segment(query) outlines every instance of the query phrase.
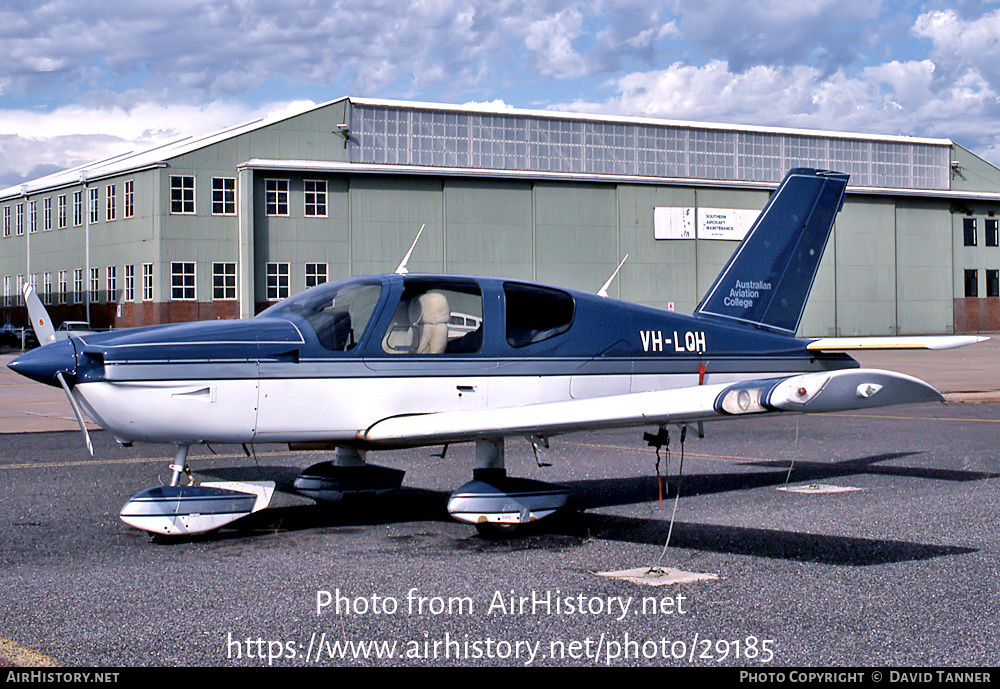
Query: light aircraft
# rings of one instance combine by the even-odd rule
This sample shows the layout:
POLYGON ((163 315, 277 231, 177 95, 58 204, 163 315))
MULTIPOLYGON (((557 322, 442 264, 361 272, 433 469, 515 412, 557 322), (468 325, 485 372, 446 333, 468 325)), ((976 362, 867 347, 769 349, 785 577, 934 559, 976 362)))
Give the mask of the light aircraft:
POLYGON ((545 517, 566 504, 568 488, 505 475, 504 441, 523 436, 536 448, 556 434, 604 428, 649 426, 662 434, 666 425, 686 426, 763 414, 829 412, 944 399, 934 388, 915 378, 893 372, 861 369, 845 350, 870 347, 954 347, 978 341, 977 337, 797 339, 795 335, 835 218, 842 206, 848 175, 795 168, 783 180, 692 316, 641 306, 593 294, 515 280, 407 273, 404 260, 395 274, 349 278, 316 286, 274 305, 252 319, 172 324, 77 336, 53 342, 47 314, 29 286, 25 294, 41 346, 11 361, 10 369, 39 381, 63 388, 86 436, 83 412, 122 442, 168 443, 177 447, 171 484, 142 491, 127 502, 120 515, 126 523, 155 534, 180 535, 209 531, 268 505, 275 485, 270 482, 183 485, 189 447, 199 443, 289 443, 292 447, 337 448, 333 459, 305 469, 295 482, 297 491, 320 500, 335 500, 352 491, 376 492, 400 485, 403 472, 366 463, 366 451, 468 442, 477 444, 473 480, 454 491, 447 507, 453 516, 486 530, 507 528, 545 517))

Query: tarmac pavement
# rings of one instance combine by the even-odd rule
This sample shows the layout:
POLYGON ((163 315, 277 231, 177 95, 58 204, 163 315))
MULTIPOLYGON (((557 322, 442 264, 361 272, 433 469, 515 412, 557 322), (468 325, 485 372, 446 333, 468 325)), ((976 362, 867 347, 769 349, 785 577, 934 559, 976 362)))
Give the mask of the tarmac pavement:
MULTIPOLYGON (((538 465, 527 443, 511 443, 506 456, 511 474, 569 486, 572 508, 520 539, 493 542, 447 516, 448 494, 470 478, 475 449, 469 444, 451 447, 446 461, 425 449, 371 453, 372 463, 407 470, 404 487, 381 498, 323 506, 294 493, 293 477, 326 456, 261 446, 247 459, 239 447, 194 448, 191 467, 204 480, 274 480, 279 488, 270 508, 215 533, 164 543, 121 523, 117 509, 135 492, 168 479, 169 448, 153 445, 118 446, 109 433, 94 433, 95 457, 88 457, 62 390, 33 383, 0 366, 0 588, 0 667, 77 666, 533 666, 820 667, 994 667, 1000 655, 1000 560, 998 428, 1000 409, 996 404, 927 404, 855 413, 763 416, 709 427, 704 439, 688 436, 686 465, 676 441, 662 469, 635 429, 568 435, 545 451, 546 468, 538 465), (718 578, 657 588, 594 574, 660 564, 718 578), (345 602, 345 611, 320 606, 326 594, 345 602), (662 504, 656 475, 667 475, 662 504), (376 614, 376 601, 399 606, 376 614), (457 602, 457 610, 425 607, 457 602), (653 599, 670 607, 641 608, 653 599), (381 650, 409 655, 371 655, 381 650)), ((857 357, 864 366, 896 370, 926 379, 956 401, 1000 401, 1000 337, 986 343, 944 352, 866 352, 857 357)))

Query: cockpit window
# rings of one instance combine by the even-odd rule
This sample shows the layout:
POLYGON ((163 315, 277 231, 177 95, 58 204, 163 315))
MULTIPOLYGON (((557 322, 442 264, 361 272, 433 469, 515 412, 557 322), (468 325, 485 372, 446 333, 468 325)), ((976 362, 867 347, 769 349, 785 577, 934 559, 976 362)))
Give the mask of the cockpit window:
POLYGON ((518 348, 546 340, 566 332, 571 327, 575 312, 575 302, 569 294, 555 289, 534 285, 518 283, 504 283, 504 290, 506 310, 506 338, 511 346, 518 348))
POLYGON ((411 278, 404 281, 404 291, 382 341, 383 350, 390 354, 438 354, 473 353, 480 350, 483 340, 483 310, 481 293, 477 284, 470 281, 411 278))
POLYGON ((290 320, 289 315, 304 318, 314 330, 322 346, 331 351, 346 351, 354 348, 369 322, 378 303, 382 288, 380 282, 352 282, 345 283, 329 283, 300 293, 263 311, 260 316, 285 318, 290 320))

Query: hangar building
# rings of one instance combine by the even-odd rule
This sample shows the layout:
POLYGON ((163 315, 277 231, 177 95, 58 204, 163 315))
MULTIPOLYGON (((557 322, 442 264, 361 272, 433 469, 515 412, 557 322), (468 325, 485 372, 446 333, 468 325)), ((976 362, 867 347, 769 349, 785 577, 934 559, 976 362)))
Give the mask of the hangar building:
POLYGON ((56 321, 90 319, 94 326, 122 327, 197 319, 249 317, 274 301, 329 279, 394 270, 421 226, 426 227, 409 263, 409 271, 505 276, 597 292, 625 254, 630 257, 608 292, 612 297, 691 312, 785 173, 791 167, 819 167, 851 174, 850 186, 799 331, 804 336, 948 333, 1000 329, 1000 170, 949 140, 839 133, 518 110, 342 98, 281 119, 264 120, 75 168, 0 191, 0 268, 5 322, 27 323, 19 286, 33 281, 56 321))

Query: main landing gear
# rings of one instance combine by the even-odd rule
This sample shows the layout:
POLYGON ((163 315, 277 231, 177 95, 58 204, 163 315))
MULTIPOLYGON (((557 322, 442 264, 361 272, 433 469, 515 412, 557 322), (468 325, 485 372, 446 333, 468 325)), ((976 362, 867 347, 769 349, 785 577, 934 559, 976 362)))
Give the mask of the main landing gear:
POLYGON ((531 523, 551 515, 567 504, 569 491, 566 487, 530 479, 508 477, 504 464, 504 439, 492 440, 481 440, 476 442, 476 467, 473 473, 473 480, 465 484, 452 493, 447 508, 453 518, 475 525, 480 534, 489 537, 501 537, 514 535, 531 523))
MULTIPOLYGON (((528 524, 548 516, 567 504, 569 488, 534 480, 508 477, 504 465, 504 440, 498 439, 476 441, 476 463, 472 480, 451 493, 447 508, 450 515, 457 520, 475 525, 482 534, 493 537, 513 536, 528 524)), ((338 501, 347 496, 367 493, 381 494, 400 486, 404 475, 402 470, 372 465, 365 462, 365 452, 346 447, 338 447, 335 460, 315 464, 301 472, 294 482, 297 492, 317 500, 338 501)))
POLYGON ((366 493, 380 495, 401 485, 405 471, 366 463, 364 451, 348 447, 337 447, 335 460, 322 462, 312 465, 301 472, 294 482, 295 489, 300 493, 316 500, 336 502, 342 500, 345 496, 366 493))
POLYGON ((179 445, 174 462, 169 466, 173 472, 170 485, 147 489, 133 496, 122 508, 120 517, 125 523, 156 535, 169 536, 186 536, 211 531, 266 507, 270 502, 275 486, 273 481, 249 482, 215 482, 196 485, 187 462, 189 445, 179 445), (188 477, 188 485, 180 485, 182 476, 188 477))

